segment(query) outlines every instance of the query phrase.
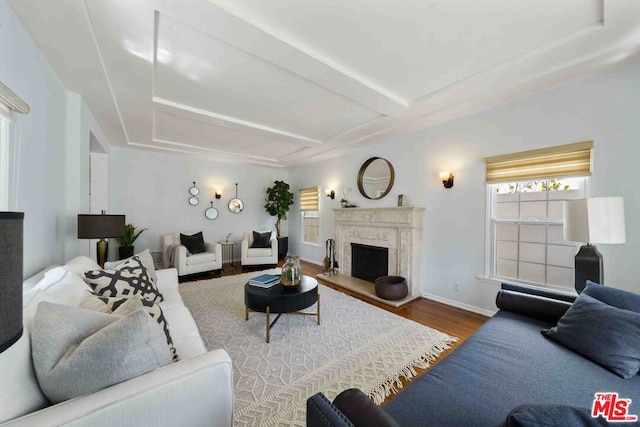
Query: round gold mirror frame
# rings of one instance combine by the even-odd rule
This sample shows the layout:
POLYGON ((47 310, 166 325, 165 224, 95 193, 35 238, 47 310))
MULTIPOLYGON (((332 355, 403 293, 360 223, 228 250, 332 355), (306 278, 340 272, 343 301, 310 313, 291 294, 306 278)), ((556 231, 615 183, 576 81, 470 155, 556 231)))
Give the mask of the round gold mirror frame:
POLYGON ((361 195, 368 199, 375 200, 381 199, 387 195, 390 191, 393 186, 395 178, 395 174, 394 169, 391 163, 387 160, 383 158, 377 157, 372 157, 365 161, 361 167, 358 174, 357 182, 359 191, 361 195), (377 160, 384 161, 388 167, 389 172, 388 183, 384 189, 379 189, 377 194, 372 195, 368 194, 364 186, 366 178, 366 172, 368 167, 377 160))

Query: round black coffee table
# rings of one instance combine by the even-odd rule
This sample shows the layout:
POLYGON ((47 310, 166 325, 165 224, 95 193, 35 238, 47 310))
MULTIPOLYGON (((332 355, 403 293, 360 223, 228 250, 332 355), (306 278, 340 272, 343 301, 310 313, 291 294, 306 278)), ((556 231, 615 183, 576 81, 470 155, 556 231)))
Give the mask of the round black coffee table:
POLYGON ((316 280, 307 276, 302 276, 300 285, 293 287, 287 287, 279 284, 266 288, 245 284, 245 320, 248 320, 250 311, 266 313, 266 342, 269 343, 270 339, 270 331, 282 314, 286 313, 308 315, 312 315, 317 317, 317 324, 320 325, 320 296, 318 293, 318 284, 316 280), (317 312, 313 313, 302 312, 302 310, 311 306, 317 302, 317 312), (270 313, 278 313, 277 317, 271 323, 270 318, 270 313))

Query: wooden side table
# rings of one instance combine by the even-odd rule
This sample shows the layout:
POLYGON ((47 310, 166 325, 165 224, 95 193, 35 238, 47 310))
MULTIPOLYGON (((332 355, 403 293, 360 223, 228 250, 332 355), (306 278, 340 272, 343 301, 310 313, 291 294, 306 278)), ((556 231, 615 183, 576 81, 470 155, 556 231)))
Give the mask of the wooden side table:
POLYGON ((233 263, 234 246, 237 242, 225 241, 218 242, 222 245, 222 263, 224 269, 224 264, 229 264, 235 271, 236 267, 233 263))

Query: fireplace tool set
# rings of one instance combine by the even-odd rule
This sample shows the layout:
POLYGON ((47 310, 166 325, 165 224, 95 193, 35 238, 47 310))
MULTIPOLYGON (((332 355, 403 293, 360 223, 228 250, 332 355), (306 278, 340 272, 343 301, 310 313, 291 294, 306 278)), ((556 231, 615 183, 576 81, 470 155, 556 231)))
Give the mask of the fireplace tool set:
POLYGON ((338 274, 337 267, 338 269, 338 264, 336 260, 335 241, 334 239, 328 239, 325 244, 326 250, 326 254, 324 260, 323 259, 324 274, 333 275, 338 274))

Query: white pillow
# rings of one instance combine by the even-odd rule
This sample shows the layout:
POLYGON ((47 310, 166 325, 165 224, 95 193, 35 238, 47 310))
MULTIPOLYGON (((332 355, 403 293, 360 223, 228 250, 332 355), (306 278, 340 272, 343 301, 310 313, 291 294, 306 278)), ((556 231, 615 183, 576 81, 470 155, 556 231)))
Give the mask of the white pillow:
POLYGON ((65 264, 68 270, 83 278, 86 271, 95 270, 100 269, 100 267, 96 262, 85 256, 78 256, 69 261, 65 264))
MULTIPOLYGON (((141 263, 148 271, 155 283, 158 279, 155 269, 155 265, 152 257, 150 253, 149 249, 145 249, 145 250, 133 256, 138 256, 141 263)), ((130 260, 132 257, 120 260, 109 262, 105 262, 104 269, 109 270, 115 269, 120 265, 130 260)))
POLYGON ((22 337, 12 346, 0 354, 0 384, 11 384, 11 386, 0 387, 0 423, 34 412, 49 405, 48 401, 39 386, 32 363, 30 329, 37 305, 40 301, 49 301, 58 302, 53 296, 41 291, 37 291, 23 310, 23 325, 24 329, 22 337))
POLYGON ((50 270, 45 273, 45 277, 39 281, 29 293, 24 296, 23 306, 26 307, 37 293, 42 292, 52 297, 57 302, 77 307, 82 297, 89 292, 89 288, 82 278, 75 273, 68 270, 68 266, 61 266, 50 270))
POLYGON ((133 256, 132 258, 112 270, 102 270, 88 271, 84 273, 84 280, 91 288, 94 293, 101 296, 114 297, 129 297, 137 294, 147 301, 156 302, 162 302, 164 298, 158 289, 154 281, 148 271, 137 256, 133 256))

